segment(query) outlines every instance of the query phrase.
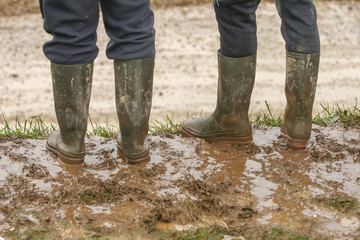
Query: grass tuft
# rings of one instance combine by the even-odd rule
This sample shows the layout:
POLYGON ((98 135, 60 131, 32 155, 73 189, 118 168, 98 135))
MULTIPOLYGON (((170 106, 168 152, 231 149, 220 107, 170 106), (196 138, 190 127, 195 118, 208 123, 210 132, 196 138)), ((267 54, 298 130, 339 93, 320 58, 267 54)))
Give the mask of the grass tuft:
POLYGON ((160 230, 155 230, 155 231, 151 233, 152 237, 156 239, 166 240, 166 239, 189 240, 205 240, 209 239, 214 240, 223 240, 225 235, 234 236, 240 236, 238 232, 234 230, 230 230, 217 225, 207 228, 198 228, 197 230, 191 231, 192 230, 182 231, 160 230))
POLYGON ((310 240, 312 239, 308 237, 303 235, 299 235, 289 230, 278 227, 274 227, 271 231, 264 231, 262 235, 261 239, 268 240, 278 240, 282 239, 295 240, 310 240))
POLYGON ((155 134, 178 134, 180 133, 180 129, 182 125, 183 122, 179 123, 174 123, 167 115, 166 118, 166 122, 161 122, 157 120, 155 120, 155 124, 151 126, 150 125, 149 131, 150 133, 155 134))
MULTIPOLYGON (((6 119, 3 113, 0 116, 0 139, 6 136, 15 135, 22 138, 33 139, 44 139, 48 137, 51 132, 55 130, 55 126, 52 124, 48 125, 43 122, 42 115, 34 116, 27 119, 22 124, 17 120, 12 126, 6 119)), ((322 108, 313 119, 313 123, 322 126, 328 126, 339 125, 346 128, 356 128, 360 129, 360 109, 356 104, 350 108, 346 108, 337 104, 331 106, 328 104, 320 104, 322 108)), ((179 134, 183 122, 176 123, 168 116, 166 116, 166 122, 161 122, 155 119, 155 124, 150 126, 149 131, 152 134, 179 134)), ((274 127, 280 127, 283 120, 280 116, 274 116, 270 107, 267 101, 265 101, 267 111, 251 117, 252 123, 259 125, 264 125, 274 127)), ((118 127, 107 123, 105 126, 97 124, 93 124, 89 115, 89 118, 92 129, 89 133, 91 135, 97 135, 106 138, 115 137, 119 132, 118 127)), ((200 116, 204 114, 201 111, 200 116)))
POLYGON ((52 124, 48 125, 46 125, 43 121, 41 117, 41 115, 35 116, 33 116, 25 120, 23 124, 16 120, 15 124, 12 126, 6 119, 3 113, 0 116, 0 138, 2 138, 11 135, 15 135, 22 138, 31 139, 42 139, 47 138, 50 134, 51 132, 55 130, 55 128, 52 124))
POLYGON ((340 104, 336 104, 333 106, 328 105, 330 104, 320 104, 322 108, 322 110, 321 111, 317 113, 313 120, 313 123, 323 126, 330 126, 335 124, 339 124, 344 127, 347 128, 360 128, 360 110, 356 103, 352 108, 346 108, 343 106, 338 105, 340 104))
POLYGON ((329 197, 324 197, 318 196, 313 200, 324 205, 339 212, 349 214, 349 213, 358 214, 360 209, 360 205, 358 200, 356 198, 343 194, 337 194, 337 195, 329 197))
POLYGON ((90 132, 88 133, 91 135, 95 135, 100 136, 106 138, 111 138, 117 136, 117 135, 119 132, 119 131, 118 127, 115 126, 107 123, 105 126, 102 126, 98 124, 95 124, 95 128, 93 125, 92 128, 93 130, 90 132))
POLYGON ((274 117, 274 116, 266 100, 265 103, 267 108, 267 112, 260 113, 252 117, 252 122, 256 124, 257 125, 262 125, 274 127, 280 127, 282 122, 282 121, 281 117, 274 117))

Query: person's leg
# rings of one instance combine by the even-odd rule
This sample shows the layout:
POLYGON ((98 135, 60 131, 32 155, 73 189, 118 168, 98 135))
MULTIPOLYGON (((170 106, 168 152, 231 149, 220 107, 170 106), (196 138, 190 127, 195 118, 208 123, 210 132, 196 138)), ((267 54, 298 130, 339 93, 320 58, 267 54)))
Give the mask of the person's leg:
POLYGON ((225 56, 235 58, 250 56, 256 54, 257 50, 257 42, 256 10, 261 0, 214 0, 214 8, 218 24, 218 28, 220 35, 220 53, 225 56))
POLYGON ((181 134, 186 137, 190 136, 204 139, 209 142, 215 142, 237 144, 245 144, 252 141, 252 128, 249 120, 248 113, 251 95, 255 80, 256 60, 257 43, 256 38, 256 21, 255 12, 259 3, 259 0, 214 0, 214 7, 219 27, 221 45, 218 54, 218 69, 219 70, 217 104, 214 113, 210 116, 184 122, 181 129, 181 134))
POLYGON ((285 109, 284 120, 281 128, 287 140, 287 146, 293 149, 305 149, 311 134, 312 122, 312 111, 315 95, 318 75, 320 55, 320 43, 317 25, 317 16, 315 6, 312 0, 276 0, 276 5, 280 16, 282 20, 281 31, 286 44, 286 76, 285 91, 287 100, 287 104, 285 109))
POLYGON ((147 136, 149 128, 149 119, 151 107, 153 83, 155 48, 154 14, 150 7, 150 0, 102 0, 101 4, 106 31, 110 39, 107 49, 107 55, 110 59, 114 59, 115 84, 116 104, 121 133, 117 136, 117 142, 119 150, 124 153, 126 162, 131 164, 135 164, 150 161, 150 152, 145 140, 147 136))
POLYGON ((41 6, 44 18, 44 30, 53 35, 53 39, 44 44, 43 49, 45 56, 52 62, 58 64, 67 65, 88 63, 93 61, 97 57, 98 51, 96 44, 97 38, 96 33, 99 17, 99 0, 60 0, 42 0, 42 6, 41 6))
POLYGON ((294 53, 309 54, 320 53, 320 42, 318 29, 317 24, 317 14, 315 6, 312 0, 276 0, 276 5, 278 13, 281 18, 281 32, 286 44, 286 51, 294 53))
POLYGON ((101 6, 105 27, 107 34, 110 38, 106 51, 108 58, 119 60, 127 60, 149 58, 153 58, 155 55, 155 30, 153 26, 154 24, 154 14, 150 6, 150 0, 101 0, 101 6))
POLYGON ((49 138, 47 142, 47 149, 57 155, 63 163, 78 164, 83 162, 85 153, 84 138, 87 128, 87 121, 91 89, 93 66, 93 61, 99 52, 96 46, 96 31, 99 15, 99 4, 98 0, 81 0, 77 1, 69 0, 41 0, 41 5, 42 13, 44 17, 44 29, 53 35, 53 39, 44 44, 43 49, 46 56, 51 62, 51 69, 55 109, 56 114, 60 131, 54 131, 49 138))

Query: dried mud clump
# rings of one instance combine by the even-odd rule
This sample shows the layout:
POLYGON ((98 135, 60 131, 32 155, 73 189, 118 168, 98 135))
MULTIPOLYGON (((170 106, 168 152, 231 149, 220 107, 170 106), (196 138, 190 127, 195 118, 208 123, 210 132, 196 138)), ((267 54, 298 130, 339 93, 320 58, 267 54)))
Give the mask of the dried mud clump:
POLYGON ((17 208, 17 206, 23 206, 29 204, 45 204, 50 202, 50 196, 40 191, 36 191, 34 185, 30 182, 28 178, 25 178, 21 176, 17 176, 12 174, 10 174, 7 179, 7 184, 0 188, 0 192, 1 196, 0 199, 5 200, 9 200, 10 204, 9 207, 17 208))
POLYGON ((77 181, 78 185, 76 187, 72 186, 68 187, 64 187, 58 191, 60 192, 52 199, 52 203, 67 204, 83 204, 94 205, 104 203, 119 203, 123 201, 127 201, 140 200, 145 198, 147 194, 146 194, 145 190, 135 187, 122 184, 119 180, 113 179, 105 181, 98 179, 93 179, 86 177, 80 177, 77 181))
POLYGON ((155 177, 162 174, 166 172, 167 169, 163 163, 161 163, 159 164, 154 165, 149 169, 139 169, 138 172, 140 177, 144 178, 148 178, 155 177))
POLYGON ((197 222, 205 215, 221 217, 228 213, 230 210, 239 208, 234 206, 230 205, 223 201, 222 196, 230 193, 230 189, 233 185, 229 182, 222 182, 217 185, 211 185, 198 180, 192 181, 179 181, 176 185, 181 187, 187 190, 188 194, 192 195, 192 198, 183 200, 179 200, 176 196, 171 196, 164 199, 156 199, 153 201, 154 207, 150 215, 144 218, 143 223, 148 226, 156 224, 156 222, 175 223, 185 224, 197 222))
POLYGON ((343 152, 347 152, 351 153, 352 152, 352 148, 347 145, 349 144, 340 144, 333 139, 327 137, 322 134, 318 134, 316 137, 316 145, 313 146, 306 151, 310 153, 310 160, 314 162, 329 162, 341 160, 346 158, 347 155, 343 152))
POLYGON ((42 165, 31 163, 33 164, 28 164, 23 167, 23 175, 24 173, 27 178, 37 179, 41 179, 45 178, 49 176, 49 171, 45 168, 47 167, 40 166, 42 165))
POLYGON ((255 144, 252 141, 250 144, 244 145, 238 145, 233 147, 235 147, 237 151, 239 151, 243 152, 247 154, 254 155, 260 153, 261 151, 260 147, 255 144))

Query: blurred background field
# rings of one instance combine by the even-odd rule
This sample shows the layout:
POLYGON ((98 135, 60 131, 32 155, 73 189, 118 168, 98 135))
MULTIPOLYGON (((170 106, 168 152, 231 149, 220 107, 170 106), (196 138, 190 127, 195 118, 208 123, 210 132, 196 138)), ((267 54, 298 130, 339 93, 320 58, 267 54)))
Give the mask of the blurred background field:
MULTIPOLYGON (((0 3, 0 15, 9 16, 22 14, 27 13, 34 13, 39 12, 39 0, 1 0, 0 3)), ((212 0, 151 0, 152 2, 152 6, 157 8, 158 7, 162 7, 179 6, 184 5, 199 4, 208 3, 212 0)))
MULTIPOLYGON (((0 16, 2 15, 9 16, 22 14, 27 13, 34 13, 39 12, 39 0, 0 0, 0 16)), ((208 3, 212 0, 151 0, 152 7, 156 8, 163 7, 181 6, 194 5, 198 5, 208 3)), ((343 1, 341 0, 325 0, 328 1, 343 1)), ((275 1, 273 0, 262 0, 265 1, 275 1)), ((314 0, 317 1, 326 1, 324 0, 314 0)), ((352 0, 355 1, 360 1, 360 0, 352 0)))

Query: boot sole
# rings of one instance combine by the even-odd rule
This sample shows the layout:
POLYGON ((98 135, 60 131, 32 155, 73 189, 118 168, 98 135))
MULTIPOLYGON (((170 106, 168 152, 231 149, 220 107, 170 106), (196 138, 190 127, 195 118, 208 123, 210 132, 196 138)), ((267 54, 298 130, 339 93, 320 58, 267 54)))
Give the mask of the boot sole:
POLYGON ((180 130, 180 134, 184 137, 192 137, 204 139, 206 141, 210 143, 223 143, 227 144, 244 145, 251 143, 253 140, 252 135, 243 137, 217 137, 209 138, 199 137, 190 133, 190 132, 185 129, 181 128, 180 130))
POLYGON ((57 156, 57 157, 62 163, 74 165, 78 165, 83 163, 84 161, 84 156, 76 157, 78 156, 69 156, 65 155, 61 152, 47 143, 46 144, 46 149, 48 150, 57 156))
POLYGON ((286 143, 287 147, 288 147, 293 150, 302 150, 306 148, 307 146, 308 140, 299 139, 295 139, 288 136, 285 129, 281 127, 280 129, 282 134, 286 139, 286 143))
POLYGON ((127 156, 124 151, 118 143, 117 145, 118 149, 122 158, 126 160, 124 161, 129 164, 138 164, 145 163, 150 161, 150 152, 144 152, 144 154, 139 154, 141 155, 132 158, 127 156))

